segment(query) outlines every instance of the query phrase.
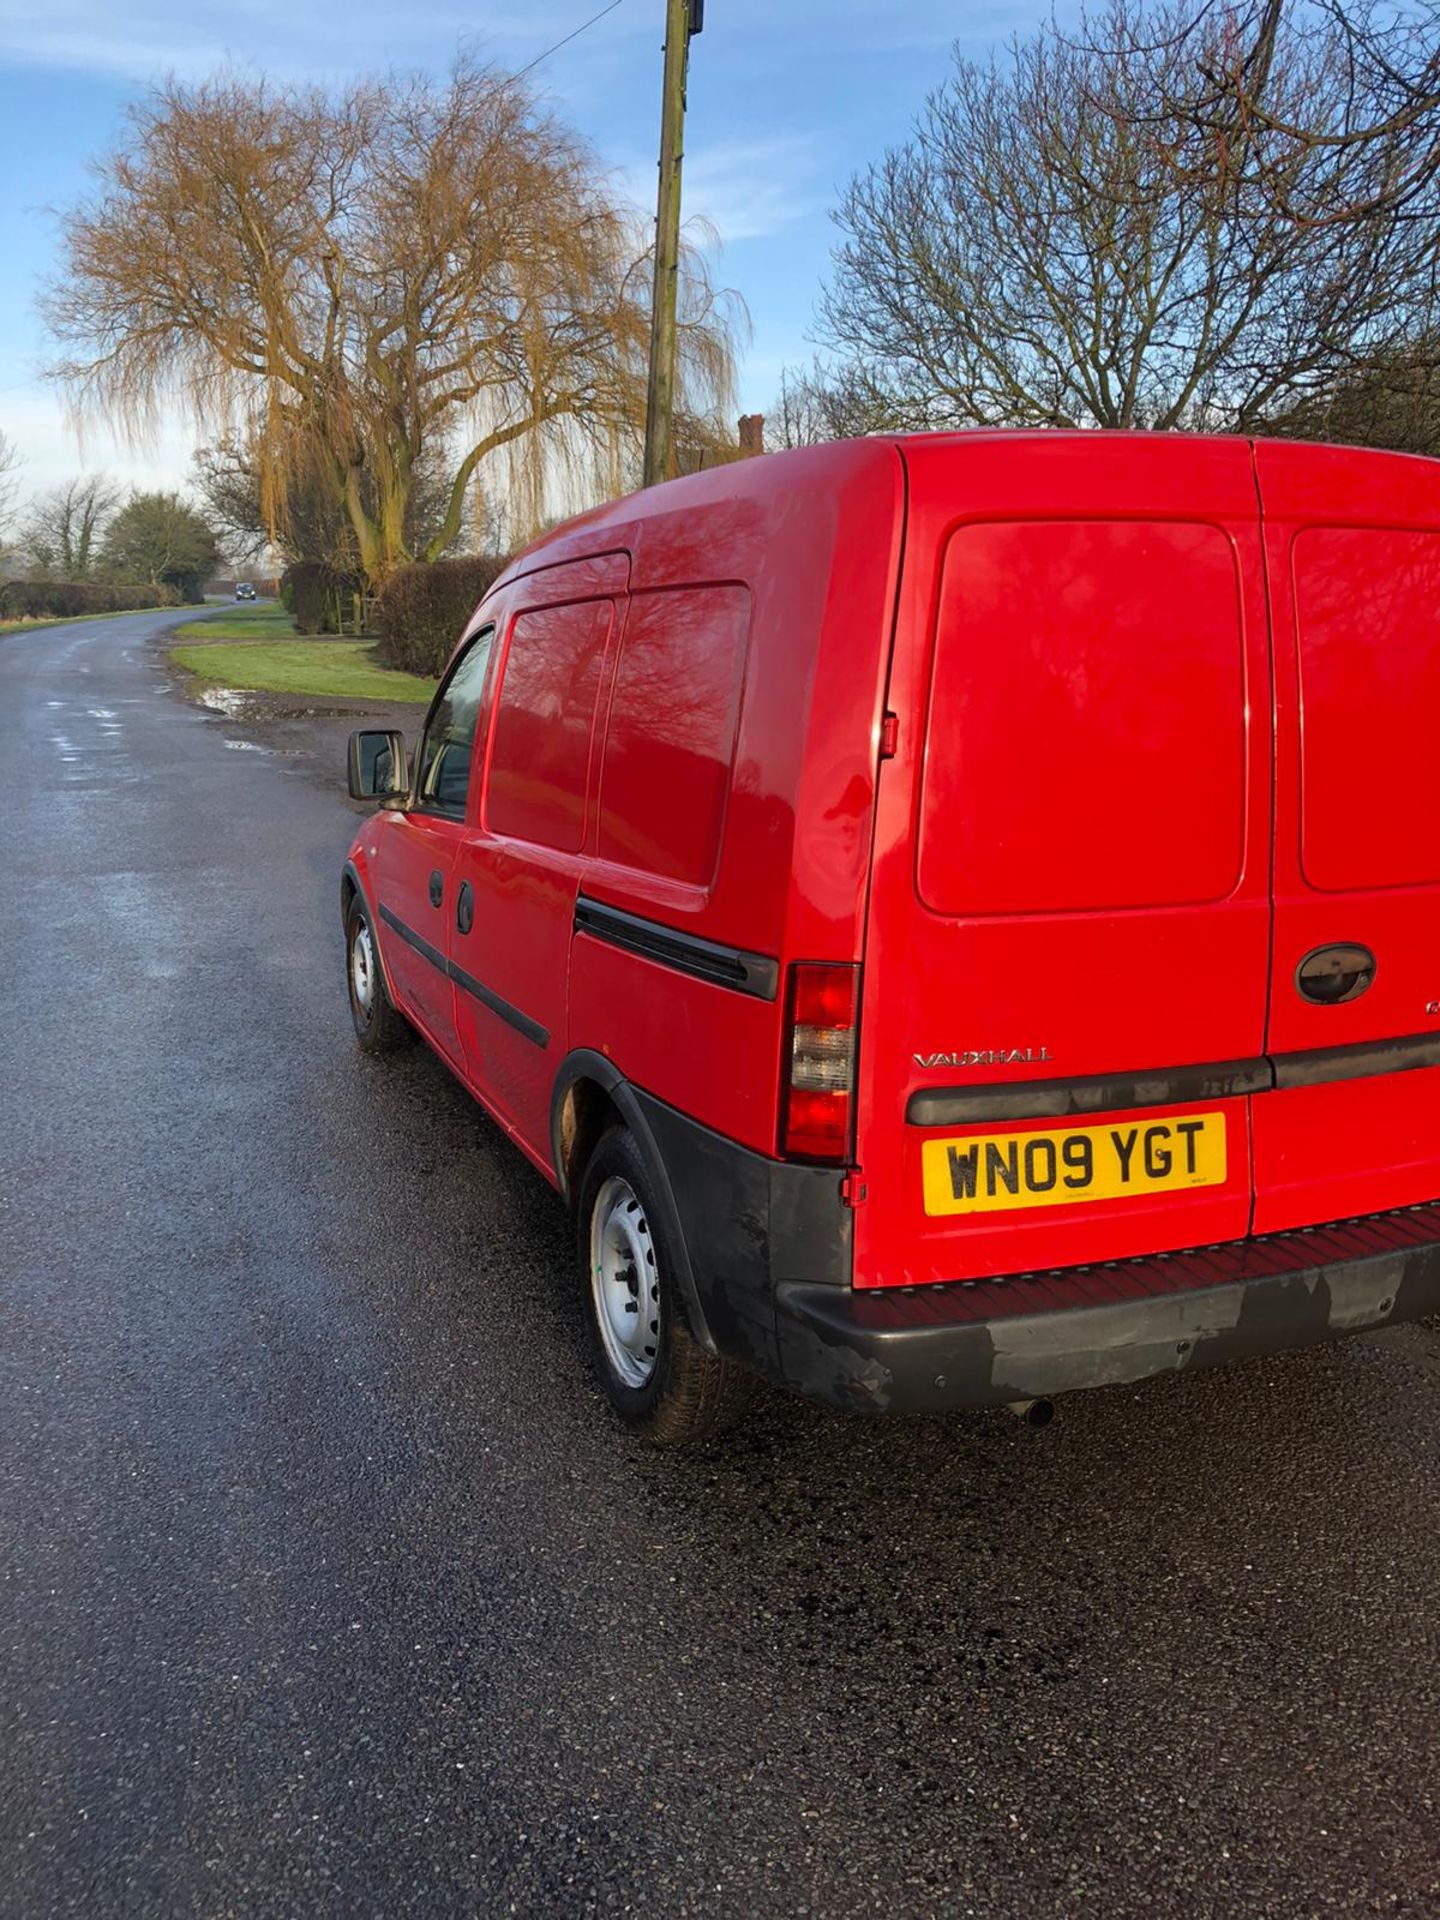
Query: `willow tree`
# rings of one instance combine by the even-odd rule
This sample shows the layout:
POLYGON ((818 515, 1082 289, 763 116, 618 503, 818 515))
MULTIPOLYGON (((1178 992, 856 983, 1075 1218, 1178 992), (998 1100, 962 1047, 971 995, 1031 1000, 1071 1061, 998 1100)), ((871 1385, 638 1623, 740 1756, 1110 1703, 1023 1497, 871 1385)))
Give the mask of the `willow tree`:
MULTIPOLYGON (((271 549, 283 563, 319 562, 338 575, 354 579, 361 571, 354 529, 344 502, 309 460, 286 466, 285 498, 278 514, 266 498, 267 448, 253 441, 226 436, 194 453, 191 484, 214 524, 223 532, 227 550, 237 558, 255 563, 271 549)), ((443 451, 425 449, 414 464, 408 512, 404 524, 406 548, 412 552, 429 552, 448 516, 452 483, 451 465, 443 451)), ((473 489, 465 524, 455 550, 499 551, 504 532, 491 521, 489 495, 473 489)), ((367 513, 373 513, 370 462, 360 472, 361 499, 367 513)))
MULTIPOLYGON (((520 79, 462 60, 446 78, 367 81, 339 95, 231 77, 192 88, 171 81, 132 112, 127 140, 97 168, 97 189, 65 219, 63 262, 45 304, 65 356, 54 369, 77 407, 140 437, 180 402, 203 433, 242 432, 260 451, 266 510, 278 522, 291 486, 318 478, 345 508, 365 572, 378 583, 401 561, 443 553, 464 525, 468 493, 483 462, 505 454, 522 521, 539 518, 558 469, 581 492, 617 491, 643 418, 649 275, 634 213, 617 200, 588 146, 537 103, 520 79), (444 515, 417 554, 409 537, 417 475, 446 462, 444 515)), ((711 416, 730 403, 734 310, 691 256, 682 297, 682 395, 689 412, 711 416)))

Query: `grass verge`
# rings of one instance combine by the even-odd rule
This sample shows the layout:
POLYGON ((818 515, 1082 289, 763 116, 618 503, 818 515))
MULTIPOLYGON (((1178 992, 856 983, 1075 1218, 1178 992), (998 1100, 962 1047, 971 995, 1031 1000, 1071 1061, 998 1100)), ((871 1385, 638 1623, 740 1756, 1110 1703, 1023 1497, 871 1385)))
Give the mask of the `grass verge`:
MULTIPOLYGON (((179 645, 170 652, 174 662, 202 684, 244 691, 286 693, 360 701, 429 702, 436 682, 381 666, 375 658, 370 642, 327 639, 266 640, 258 637, 229 642, 179 645)), ((197 623, 198 632, 213 633, 219 623, 197 623)))
POLYGON ((222 616, 190 621, 175 630, 174 637, 180 640, 260 640, 295 635, 294 617, 276 605, 265 605, 253 611, 247 611, 241 607, 222 616))

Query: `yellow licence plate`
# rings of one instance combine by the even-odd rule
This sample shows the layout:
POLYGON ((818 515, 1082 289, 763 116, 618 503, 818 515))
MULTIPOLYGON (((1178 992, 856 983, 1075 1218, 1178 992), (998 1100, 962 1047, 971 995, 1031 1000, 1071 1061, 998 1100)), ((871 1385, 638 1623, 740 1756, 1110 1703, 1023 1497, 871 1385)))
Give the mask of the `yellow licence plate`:
POLYGON ((1129 1197, 1222 1184, 1226 1177, 1225 1114, 1211 1111, 1151 1122, 1124 1122, 994 1134, 972 1134, 923 1142, 922 1161, 925 1212, 931 1216, 1040 1207, 1129 1197))

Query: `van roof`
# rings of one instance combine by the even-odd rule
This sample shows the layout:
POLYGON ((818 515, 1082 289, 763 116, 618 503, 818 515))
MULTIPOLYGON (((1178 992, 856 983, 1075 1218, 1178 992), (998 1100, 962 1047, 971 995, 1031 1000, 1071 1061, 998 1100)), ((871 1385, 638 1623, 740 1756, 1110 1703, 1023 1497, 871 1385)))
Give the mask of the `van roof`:
POLYGON ((836 485, 874 463, 894 458, 910 447, 940 448, 948 444, 970 446, 985 441, 1087 441, 1099 446, 1121 442, 1168 443, 1181 463, 1192 445, 1241 439, 1253 449, 1266 444, 1282 445, 1293 454, 1307 451, 1330 456, 1340 452, 1365 463, 1402 461, 1432 467, 1438 464, 1424 456, 1322 442, 1281 439, 1275 436, 1245 436, 1092 428, 979 427, 922 433, 876 435, 739 459, 623 496, 574 517, 543 534, 516 554, 495 585, 500 585, 536 569, 597 552, 596 535, 612 535, 618 547, 640 523, 665 515, 795 488, 803 473, 807 484, 822 489, 836 485))

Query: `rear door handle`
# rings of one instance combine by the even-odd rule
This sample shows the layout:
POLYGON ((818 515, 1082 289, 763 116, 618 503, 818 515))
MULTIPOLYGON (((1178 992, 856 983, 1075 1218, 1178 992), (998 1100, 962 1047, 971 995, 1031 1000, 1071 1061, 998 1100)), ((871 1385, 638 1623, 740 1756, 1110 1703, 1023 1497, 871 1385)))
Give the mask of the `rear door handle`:
POLYGON ((1369 949, 1355 943, 1340 943, 1313 950, 1302 959, 1296 971, 1296 986, 1301 996, 1316 1004, 1325 1005, 1343 1004, 1358 998, 1368 989, 1375 975, 1377 961, 1369 949))
POLYGON ((474 894, 469 880, 461 884, 457 898, 456 913, 456 924, 460 935, 467 935, 471 929, 474 921, 474 894))
POLYGON ((432 906, 437 908, 441 906, 443 897, 443 873, 439 870, 433 870, 429 877, 429 899, 432 906))

